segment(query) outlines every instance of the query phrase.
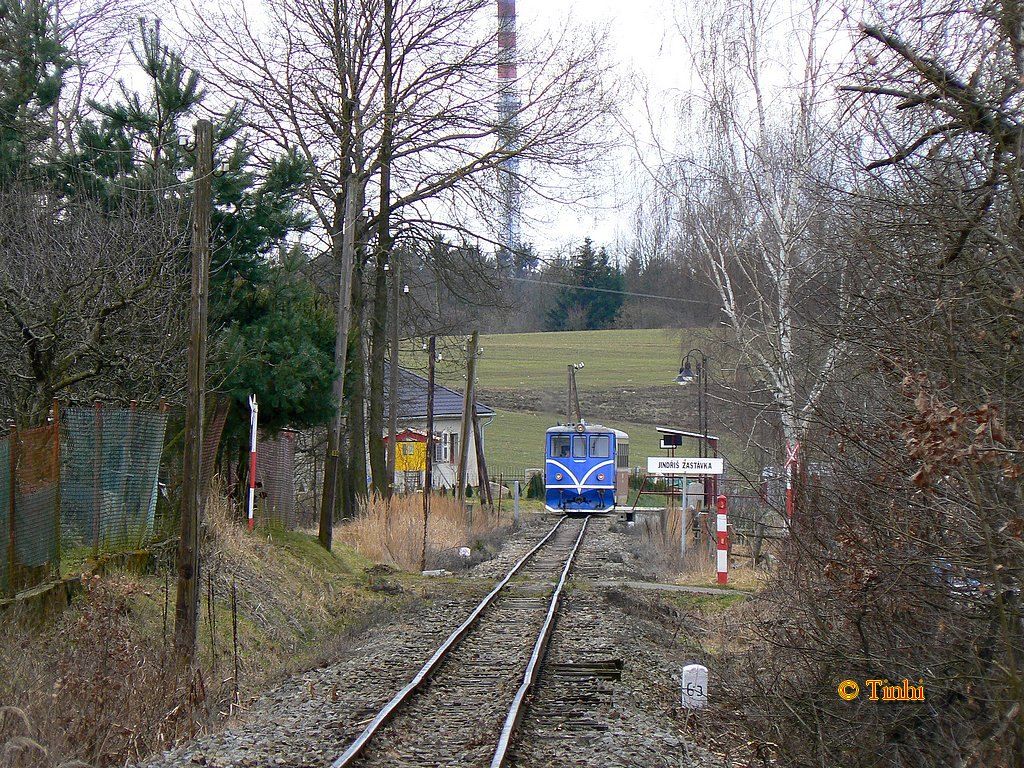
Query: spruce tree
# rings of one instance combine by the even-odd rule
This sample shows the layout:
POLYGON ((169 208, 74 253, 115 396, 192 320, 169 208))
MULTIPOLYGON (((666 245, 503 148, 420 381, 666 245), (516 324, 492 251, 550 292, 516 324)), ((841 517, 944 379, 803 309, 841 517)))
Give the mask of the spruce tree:
POLYGON ((592 242, 588 237, 574 254, 565 279, 573 285, 561 289, 555 305, 548 313, 547 320, 548 330, 593 330, 607 328, 614 324, 623 305, 625 282, 622 272, 611 262, 606 250, 595 251, 592 242))

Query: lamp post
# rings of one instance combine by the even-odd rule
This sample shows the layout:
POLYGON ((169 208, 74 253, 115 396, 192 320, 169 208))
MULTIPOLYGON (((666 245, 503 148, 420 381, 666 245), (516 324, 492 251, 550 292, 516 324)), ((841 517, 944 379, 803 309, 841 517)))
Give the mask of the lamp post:
POLYGON ((678 385, 685 386, 696 381, 698 400, 698 421, 702 437, 699 448, 699 458, 705 458, 708 439, 708 412, 707 403, 708 381, 708 358, 701 350, 692 349, 683 356, 679 372, 675 380, 678 385))
MULTIPOLYGON (((698 448, 698 458, 707 458, 709 438, 708 427, 708 358, 700 349, 692 349, 683 356, 675 382, 681 386, 686 386, 695 382, 697 387, 698 423, 701 436, 698 448)), ((710 509, 712 500, 717 494, 717 478, 713 481, 715 488, 709 488, 708 476, 702 476, 702 484, 705 510, 710 509)), ((686 513, 684 508, 682 516, 681 552, 685 554, 686 522, 686 513)), ((717 456, 717 444, 713 453, 717 456)))

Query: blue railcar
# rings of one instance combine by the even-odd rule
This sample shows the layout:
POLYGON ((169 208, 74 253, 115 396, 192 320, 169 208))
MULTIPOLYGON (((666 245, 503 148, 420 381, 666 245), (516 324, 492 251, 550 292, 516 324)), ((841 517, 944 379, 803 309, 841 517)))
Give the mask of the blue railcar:
POLYGON ((582 423, 573 425, 560 425, 546 430, 545 471, 546 507, 549 511, 573 514, 605 513, 626 502, 629 471, 628 434, 601 426, 582 423))

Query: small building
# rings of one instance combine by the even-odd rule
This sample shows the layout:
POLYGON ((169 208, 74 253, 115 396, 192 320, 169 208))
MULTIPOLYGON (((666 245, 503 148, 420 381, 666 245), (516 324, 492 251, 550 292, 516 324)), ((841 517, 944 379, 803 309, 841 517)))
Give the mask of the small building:
MULTIPOLYGON (((432 484, 435 489, 454 489, 460 447, 465 439, 461 432, 464 393, 435 382, 433 396, 433 415, 434 419, 432 484)), ((428 381, 425 377, 400 367, 398 374, 397 425, 399 433, 397 441, 399 449, 396 453, 396 484, 401 488, 404 481, 400 461, 403 450, 403 435, 407 436, 406 443, 420 443, 425 468, 428 381), (414 439, 417 434, 422 436, 421 440, 414 439)), ((466 483, 475 487, 479 484, 475 444, 470 428, 467 450, 466 483)), ((475 405, 475 413, 480 426, 483 448, 487 447, 485 431, 496 415, 492 408, 477 401, 475 405)), ((390 411, 390 363, 385 363, 385 415, 390 411)), ((424 481, 422 473, 417 485, 411 476, 408 489, 421 488, 424 481)), ((413 444, 410 462, 415 458, 417 449, 413 444)))
MULTIPOLYGON (((427 439, 426 432, 407 428, 400 431, 396 436, 395 471, 395 478, 396 490, 400 492, 411 492, 423 489, 426 467, 427 445, 427 439)), ((389 436, 385 434, 385 443, 389 440, 389 436)))

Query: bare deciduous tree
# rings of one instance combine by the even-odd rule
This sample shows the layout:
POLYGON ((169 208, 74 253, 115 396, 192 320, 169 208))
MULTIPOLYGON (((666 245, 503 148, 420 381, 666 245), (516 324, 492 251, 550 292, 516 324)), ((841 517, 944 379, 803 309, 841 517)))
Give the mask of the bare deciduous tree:
MULTIPOLYGON (((444 4, 415 0, 395 0, 390 34, 382 35, 383 0, 286 3, 268 0, 269 25, 261 27, 241 7, 206 16, 202 36, 226 93, 247 95, 253 127, 273 150, 298 149, 313 168, 310 201, 338 257, 341 232, 348 232, 354 244, 387 218, 388 241, 428 243, 440 232, 492 240, 498 171, 511 156, 519 157, 524 187, 549 196, 553 191, 538 180, 540 168, 571 170, 593 160, 600 143, 601 118, 610 111, 598 39, 544 41, 522 51, 529 62, 519 86, 523 96, 518 132, 512 142, 497 119, 497 29, 488 0, 458 0, 444 4), (350 225, 372 195, 382 165, 387 166, 390 204, 367 219, 365 231, 350 225), (384 39, 391 43, 385 77, 384 39)), ((382 251, 377 251, 373 316, 378 327, 387 316, 382 251)), ((371 413, 378 413, 383 392, 383 365, 371 365, 371 413)), ((449 276, 465 285, 488 274, 484 271, 449 276)), ((375 360, 385 353, 380 327, 371 353, 375 360)), ((340 310, 352 292, 342 284, 340 310)), ((379 474, 385 463, 376 459, 373 463, 379 474)))
POLYGON ((140 202, 126 198, 113 212, 99 204, 85 199, 63 200, 27 186, 11 185, 0 192, 0 352, 8 386, 0 395, 3 412, 24 424, 40 424, 56 396, 89 399, 98 394, 144 400, 176 395, 183 383, 184 308, 179 300, 187 276, 181 257, 183 243, 179 217, 168 202, 167 210, 153 211, 150 201, 140 202))

